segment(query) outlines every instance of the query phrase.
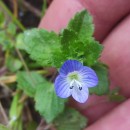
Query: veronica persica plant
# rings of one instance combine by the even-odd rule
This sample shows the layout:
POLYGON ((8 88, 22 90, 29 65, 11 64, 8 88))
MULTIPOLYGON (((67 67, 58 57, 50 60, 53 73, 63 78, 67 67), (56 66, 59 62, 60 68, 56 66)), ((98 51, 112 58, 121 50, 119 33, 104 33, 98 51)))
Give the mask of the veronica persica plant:
POLYGON ((57 95, 62 98, 66 98, 72 95, 73 98, 77 101, 81 103, 84 103, 88 98, 89 92, 88 88, 91 87, 95 87, 98 83, 98 78, 95 72, 90 68, 86 66, 82 66, 84 65, 78 61, 74 60, 67 60, 62 66, 60 70, 59 74, 56 79, 55 82, 55 90, 57 95))

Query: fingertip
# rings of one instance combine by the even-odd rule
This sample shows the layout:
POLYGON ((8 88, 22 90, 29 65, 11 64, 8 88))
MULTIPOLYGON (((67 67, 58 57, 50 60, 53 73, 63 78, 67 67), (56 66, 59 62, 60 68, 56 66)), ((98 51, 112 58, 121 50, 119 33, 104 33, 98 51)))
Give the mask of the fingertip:
POLYGON ((85 8, 83 6, 79 1, 80 0, 63 0, 65 1, 59 0, 54 0, 47 11, 45 15, 40 23, 39 28, 44 28, 50 31, 53 31, 58 32, 62 29, 65 28, 70 19, 74 16, 75 13, 85 8))
POLYGON ((130 106, 130 99, 129 99, 117 107, 109 113, 93 124, 86 129, 87 130, 107 130, 105 129, 110 130, 129 130, 130 128, 130 122, 129 118, 130 110, 129 112, 130 106))

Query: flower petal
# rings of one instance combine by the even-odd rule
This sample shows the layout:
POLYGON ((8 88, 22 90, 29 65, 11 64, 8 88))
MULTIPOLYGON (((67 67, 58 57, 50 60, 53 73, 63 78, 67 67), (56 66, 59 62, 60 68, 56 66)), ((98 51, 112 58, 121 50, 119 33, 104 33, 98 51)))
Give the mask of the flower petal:
POLYGON ((66 79, 66 77, 61 77, 60 75, 56 78, 55 82, 54 87, 55 85, 55 89, 57 96, 58 96, 62 98, 66 98, 70 96, 71 95, 71 91, 69 87, 70 87, 66 79))
POLYGON ((87 101, 89 95, 89 91, 87 87, 86 88, 84 87, 83 86, 82 90, 78 90, 80 89, 78 87, 74 87, 73 91, 72 92, 72 96, 77 102, 84 103, 87 101))
POLYGON ((83 85, 83 86, 88 87, 95 87, 98 83, 98 78, 94 70, 88 67, 84 66, 83 66, 81 70, 80 69, 79 73, 81 77, 81 81, 83 85))
POLYGON ((75 71, 79 71, 83 66, 82 63, 78 62, 80 61, 72 60, 67 60, 62 66, 60 70, 60 74, 62 75, 66 75, 71 72, 75 71))

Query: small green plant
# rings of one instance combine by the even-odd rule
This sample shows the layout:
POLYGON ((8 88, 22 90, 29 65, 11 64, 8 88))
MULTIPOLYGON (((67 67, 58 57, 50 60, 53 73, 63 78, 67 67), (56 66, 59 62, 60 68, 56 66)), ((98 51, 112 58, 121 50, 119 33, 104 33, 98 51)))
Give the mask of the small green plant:
MULTIPOLYGON (((47 124, 52 125, 58 130, 79 130, 83 129, 86 125, 88 120, 77 111, 74 109, 70 108, 66 105, 68 101, 67 97, 71 95, 73 96, 75 100, 81 103, 87 102, 87 98, 89 98, 89 94, 95 94, 100 96, 104 95, 108 95, 111 101, 121 101, 125 99, 121 95, 115 94, 109 90, 108 67, 99 60, 103 47, 99 42, 95 40, 93 36, 94 32, 94 27, 92 18, 89 13, 85 10, 77 13, 69 22, 67 27, 58 34, 54 32, 50 32, 44 29, 40 29, 36 28, 23 31, 25 32, 16 33, 18 28, 13 22, 5 23, 4 14, 0 13, 0 44, 3 50, 5 59, 5 63, 4 63, 7 68, 9 73, 5 76, 0 78, 0 83, 8 83, 15 90, 15 94, 12 101, 9 113, 9 120, 8 129, 0 124, 0 129, 6 130, 23 130, 25 126, 23 126, 22 117, 22 113, 26 99, 29 97, 34 100, 35 104, 35 109, 45 120, 47 124), (47 78, 43 75, 48 74, 48 69, 45 67, 54 67, 55 69, 54 73, 51 74, 51 78, 47 78), (9 82, 7 82, 7 78, 10 78, 9 82), (59 75, 57 76, 58 71, 59 75)), ((36 128, 36 124, 32 127, 25 128, 28 130, 32 130, 36 128)), ((32 124, 32 121, 28 122, 32 124)))

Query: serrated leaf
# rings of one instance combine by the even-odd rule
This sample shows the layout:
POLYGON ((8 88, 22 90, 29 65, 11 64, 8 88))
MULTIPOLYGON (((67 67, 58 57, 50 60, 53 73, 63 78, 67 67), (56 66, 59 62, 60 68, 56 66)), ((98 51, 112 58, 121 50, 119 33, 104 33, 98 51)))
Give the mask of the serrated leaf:
MULTIPOLYGON (((71 19, 68 25, 67 29, 64 29, 61 34, 61 37, 62 51, 64 55, 61 57, 64 57, 64 61, 68 59, 72 59, 79 60, 79 61, 84 63, 84 65, 91 66, 95 64, 100 56, 101 53, 103 48, 101 44, 93 38, 94 26, 92 22, 92 18, 89 13, 85 10, 83 10, 75 15, 73 19, 71 19)), ((62 62, 61 60, 60 64, 62 62)))
POLYGON ((93 36, 94 31, 94 27, 91 15, 85 10, 82 11, 77 13, 72 20, 71 19, 68 25, 68 29, 74 31, 77 35, 79 40, 83 42, 87 40, 85 39, 87 39, 93 36))
POLYGON ((59 116, 54 122, 55 126, 57 129, 58 130, 82 130, 87 124, 87 119, 83 116, 77 111, 73 109, 67 109, 65 112, 60 115, 59 116))
POLYGON ((65 29, 62 34, 61 39, 61 43, 62 47, 61 45, 62 54, 60 56, 62 57, 62 61, 58 60, 60 61, 58 62, 63 64, 64 61, 70 59, 75 59, 80 61, 83 62, 83 56, 86 49, 85 50, 85 45, 80 41, 79 40, 77 37, 76 33, 70 30, 65 29))
POLYGON ((99 45, 99 42, 92 38, 92 39, 89 40, 86 44, 86 50, 84 56, 84 65, 89 66, 91 66, 97 63, 98 62, 98 58, 100 57, 103 47, 100 43, 99 45))
POLYGON ((98 85, 96 87, 90 88, 89 87, 90 94, 103 95, 110 93, 109 92, 109 87, 108 72, 108 68, 104 65, 100 63, 99 63, 94 66, 93 67, 93 68, 95 71, 98 77, 99 81, 98 85))
POLYGON ((18 72, 17 75, 18 88, 22 89, 28 96, 33 97, 34 97, 36 90, 37 89, 39 84, 44 84, 44 80, 45 81, 43 77, 39 74, 35 72, 18 72))
POLYGON ((71 30, 69 30, 65 29, 62 34, 61 36, 61 40, 62 48, 61 46, 62 52, 62 54, 60 56, 62 57, 61 61, 60 59, 58 60, 56 59, 57 57, 60 58, 58 56, 55 58, 55 60, 60 62, 58 62, 61 67, 61 63, 63 64, 64 61, 70 59, 74 59, 79 61, 83 63, 85 63, 83 64, 87 66, 91 66, 95 64, 96 64, 97 60, 100 56, 102 49, 103 48, 101 44, 98 44, 100 43, 96 41, 92 38, 89 38, 91 39, 85 41, 85 43, 81 41, 78 38, 77 34, 71 30))
POLYGON ((24 36, 24 42, 26 47, 25 50, 29 53, 31 58, 37 61, 40 65, 45 66, 49 66, 53 65, 53 60, 54 62, 53 56, 53 52, 58 52, 60 47, 60 40, 56 33, 52 32, 49 32, 43 29, 33 29, 29 31, 25 31, 24 36))
POLYGON ((0 125, 0 130, 11 130, 5 126, 1 124, 0 125))
POLYGON ((41 114, 48 123, 52 122, 64 109, 64 105, 66 101, 66 99, 62 99, 56 96, 55 91, 54 93, 54 88, 53 84, 49 83, 50 82, 45 82, 45 83, 41 85, 39 89, 37 90, 35 98, 35 103, 36 101, 35 107, 37 111, 41 114))

